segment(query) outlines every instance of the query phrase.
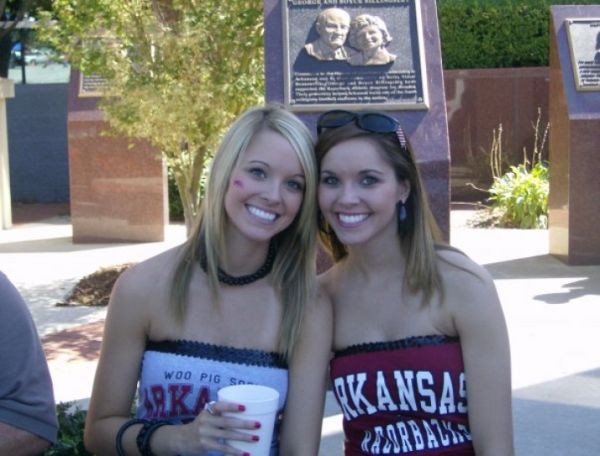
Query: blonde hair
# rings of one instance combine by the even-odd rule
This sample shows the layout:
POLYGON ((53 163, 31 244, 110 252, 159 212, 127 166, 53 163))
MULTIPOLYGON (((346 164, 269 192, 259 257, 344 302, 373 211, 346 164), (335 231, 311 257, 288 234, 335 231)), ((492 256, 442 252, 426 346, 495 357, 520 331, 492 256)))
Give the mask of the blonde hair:
MULTIPOLYGON (((410 186, 409 196, 405 202, 407 217, 398 227, 398 235, 402 249, 407 259, 406 273, 403 280, 411 293, 423 292, 424 302, 429 302, 436 290, 443 296, 443 287, 437 264, 436 244, 443 244, 441 233, 430 210, 426 193, 408 141, 403 148, 395 133, 374 133, 361 129, 353 122, 338 128, 325 130, 320 136, 315 147, 319 169, 324 157, 331 148, 340 143, 356 138, 368 138, 381 146, 384 158, 394 170, 398 182, 407 181, 410 186)), ((323 245, 337 263, 348 255, 346 246, 337 237, 320 212, 319 215, 319 237, 323 245)))
POLYGON ((271 275, 274 285, 283 305, 283 315, 279 340, 279 349, 287 358, 291 355, 298 337, 306 302, 314 297, 316 269, 316 193, 317 177, 312 134, 298 117, 278 105, 250 108, 234 122, 224 137, 214 157, 208 178, 205 196, 194 231, 185 245, 174 274, 171 290, 171 301, 176 318, 181 322, 186 314, 188 288, 193 268, 200 260, 200 250, 206 255, 208 281, 213 296, 218 303, 219 293, 218 268, 226 254, 227 248, 224 236, 228 219, 223 205, 232 173, 240 157, 258 132, 269 129, 285 137, 297 155, 304 173, 305 185, 302 205, 293 222, 273 239, 277 252, 271 275))

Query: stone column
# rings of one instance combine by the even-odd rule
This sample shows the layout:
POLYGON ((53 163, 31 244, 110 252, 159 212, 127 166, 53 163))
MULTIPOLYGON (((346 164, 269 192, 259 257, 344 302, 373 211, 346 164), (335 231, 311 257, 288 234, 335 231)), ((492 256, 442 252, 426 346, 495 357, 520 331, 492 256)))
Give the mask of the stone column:
POLYGON ((14 97, 14 81, 0 77, 0 229, 6 229, 12 227, 12 214, 10 184, 9 160, 8 149, 8 134, 6 110, 6 99, 14 97))
MULTIPOLYGON (((446 239, 450 236, 449 217, 450 195, 449 179, 450 153, 438 23, 435 0, 410 0, 399 2, 333 2, 329 0, 318 0, 307 2, 281 2, 277 0, 265 0, 265 69, 266 101, 274 103, 287 103, 315 133, 316 119, 320 113, 330 109, 371 110, 385 110, 398 119, 411 142, 419 168, 429 195, 432 211, 446 239), (308 55, 305 46, 317 38, 315 22, 319 12, 334 5, 342 9, 352 18, 366 13, 384 22, 392 38, 386 49, 396 58, 386 63, 357 63, 349 56, 346 61, 336 58, 315 58, 308 55)), ((351 56, 354 51, 347 49, 347 55, 351 56)))
POLYGON ((123 137, 107 136, 108 124, 97 105, 99 98, 81 92, 79 71, 72 70, 68 101, 68 130, 71 218, 73 229, 73 243, 96 242, 148 242, 163 241, 168 220, 167 178, 166 169, 159 152, 143 141, 133 141, 123 137))
POLYGON ((600 172, 600 71, 597 64, 593 63, 597 36, 600 30, 600 6, 552 6, 550 50, 550 134, 549 138, 550 176, 549 220, 549 249, 551 254, 570 264, 600 264, 600 180, 598 176, 600 172), (569 39, 569 29, 571 21, 584 22, 583 31, 575 33, 575 39, 569 39))

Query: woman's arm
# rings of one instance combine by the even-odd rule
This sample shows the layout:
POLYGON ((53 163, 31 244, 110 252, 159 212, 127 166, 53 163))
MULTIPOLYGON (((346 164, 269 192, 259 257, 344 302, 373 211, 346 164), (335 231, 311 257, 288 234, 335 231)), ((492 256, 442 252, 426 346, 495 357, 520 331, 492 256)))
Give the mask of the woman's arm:
POLYGON ((459 272, 463 277, 459 290, 454 298, 453 312, 454 322, 460 338, 465 369, 469 420, 475 451, 478 456, 509 456, 514 454, 512 417, 511 367, 508 333, 503 313, 493 281, 484 269, 472 265, 474 274, 467 272, 459 272))
MULTIPOLYGON (((145 306, 139 290, 148 289, 148 284, 141 283, 142 276, 138 271, 128 270, 120 276, 114 286, 108 308, 100 356, 96 372, 90 404, 86 420, 84 440, 87 449, 96 454, 116 454, 115 437, 120 427, 130 419, 130 413, 137 383, 141 361, 146 341, 146 330, 149 323, 149 302, 145 306)), ((141 426, 137 425, 130 428, 123 437, 123 444, 126 454, 137 454, 134 440, 141 426)))
MULTIPOLYGON (((151 260, 150 265, 143 263, 125 272, 116 282, 110 300, 101 352, 85 427, 85 446, 93 453, 99 455, 116 455, 115 438, 120 429, 129 419, 142 359, 151 324, 168 324, 169 314, 161 307, 167 305, 168 299, 166 280, 161 272, 171 269, 161 261, 151 260)), ((181 454, 199 454, 209 450, 220 451, 229 455, 243 455, 241 451, 219 442, 216 438, 252 441, 252 435, 239 433, 238 429, 255 429, 255 421, 220 416, 224 412, 238 412, 238 405, 219 402, 214 407, 214 416, 204 410, 191 423, 184 425, 169 425, 158 428, 151 438, 150 447, 157 456, 181 454)), ((126 455, 139 455, 135 440, 143 424, 136 424, 127 428, 121 440, 126 455)))
POLYGON ((325 293, 321 291, 316 302, 308 306, 306 310, 300 339, 295 351, 290 367, 289 391, 284 414, 280 448, 280 453, 286 455, 300 455, 313 456, 318 454, 327 381, 328 365, 330 359, 333 327, 332 307, 329 299, 325 293))

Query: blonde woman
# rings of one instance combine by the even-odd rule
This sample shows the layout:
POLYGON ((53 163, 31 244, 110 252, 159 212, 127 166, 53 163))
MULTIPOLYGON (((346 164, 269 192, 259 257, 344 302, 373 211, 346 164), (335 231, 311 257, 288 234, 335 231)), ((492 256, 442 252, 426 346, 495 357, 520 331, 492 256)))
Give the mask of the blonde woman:
POLYGON ((401 454, 422 455, 489 455, 508 456, 513 454, 510 359, 506 325, 494 285, 486 271, 457 250, 441 245, 411 149, 395 118, 379 112, 353 112, 337 110, 324 113, 318 120, 319 139, 316 146, 320 175, 318 195, 321 218, 322 239, 337 263, 320 278, 331 298, 334 310, 334 357, 330 363, 333 389, 344 414, 345 455, 401 454))
POLYGON ((245 454, 227 444, 227 440, 256 441, 257 436, 239 431, 256 429, 257 422, 222 416, 223 412, 243 411, 245 405, 215 402, 220 387, 241 383, 263 384, 279 390, 283 429, 276 424, 271 454, 315 454, 318 450, 331 330, 331 309, 315 287, 315 228, 316 172, 311 134, 299 118, 279 107, 250 109, 232 125, 216 154, 210 172, 204 204, 196 228, 187 243, 141 263, 125 272, 117 281, 110 301, 103 344, 86 424, 85 445, 96 454, 190 455, 245 454), (130 420, 131 405, 139 383, 136 419, 130 420))

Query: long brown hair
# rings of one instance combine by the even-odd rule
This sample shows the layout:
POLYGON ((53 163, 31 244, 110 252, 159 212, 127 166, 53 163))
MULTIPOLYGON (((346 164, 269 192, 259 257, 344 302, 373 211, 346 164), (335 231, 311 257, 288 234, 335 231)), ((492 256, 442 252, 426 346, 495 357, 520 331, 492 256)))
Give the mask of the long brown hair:
MULTIPOLYGON (((323 159, 330 149, 339 144, 355 138, 367 138, 381 146, 383 157, 393 168, 398 182, 407 181, 410 186, 409 196, 405 202, 407 217, 398 227, 398 235, 401 247, 408 260, 404 280, 411 293, 423 292, 424 302, 429 302, 435 291, 443 293, 442 283, 437 264, 436 244, 442 244, 441 233, 431 212, 425 190, 409 142, 402 146, 396 133, 376 133, 364 130, 352 122, 338 128, 326 129, 319 137, 315 148, 319 170, 323 159)), ((340 241, 319 210, 318 220, 320 241, 337 263, 349 254, 346 246, 340 241)))
POLYGON ((181 323, 186 313, 189 284, 194 266, 199 263, 199 250, 203 251, 206 256, 208 282, 214 299, 218 303, 219 293, 218 266, 223 263, 227 248, 224 236, 228 218, 223 206, 231 175, 241 155, 247 148, 254 136, 263 129, 271 129, 287 139, 296 153, 304 172, 305 184, 302 207, 291 225, 273 239, 277 252, 271 275, 273 283, 283 305, 283 317, 279 340, 279 349, 287 358, 292 353, 299 334, 305 306, 308 300, 313 298, 315 290, 316 236, 316 193, 317 177, 313 146, 314 142, 309 130, 298 117, 278 105, 249 109, 235 121, 226 134, 213 160, 207 183, 206 193, 194 231, 182 249, 180 260, 175 270, 171 288, 171 303, 174 314, 181 323))

